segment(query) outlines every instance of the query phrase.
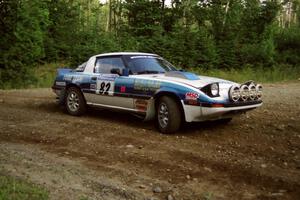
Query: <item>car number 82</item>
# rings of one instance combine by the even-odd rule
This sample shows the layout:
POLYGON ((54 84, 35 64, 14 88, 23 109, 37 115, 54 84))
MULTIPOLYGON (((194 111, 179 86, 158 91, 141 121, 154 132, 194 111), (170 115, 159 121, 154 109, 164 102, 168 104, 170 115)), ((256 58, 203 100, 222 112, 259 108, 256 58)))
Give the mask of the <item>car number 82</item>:
POLYGON ((105 95, 112 95, 113 91, 112 91, 114 86, 113 82, 105 81, 101 81, 103 82, 98 83, 98 94, 105 95))

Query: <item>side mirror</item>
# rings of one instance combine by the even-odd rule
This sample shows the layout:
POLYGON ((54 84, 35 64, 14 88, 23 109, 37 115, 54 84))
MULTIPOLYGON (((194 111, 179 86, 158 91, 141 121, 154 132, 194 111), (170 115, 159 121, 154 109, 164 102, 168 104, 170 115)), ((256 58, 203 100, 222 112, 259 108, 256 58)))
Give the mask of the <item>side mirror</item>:
POLYGON ((129 76, 129 69, 128 68, 124 68, 122 71, 122 76, 129 76))
POLYGON ((112 68, 110 72, 112 73, 110 74, 116 74, 121 75, 120 69, 118 68, 112 68))

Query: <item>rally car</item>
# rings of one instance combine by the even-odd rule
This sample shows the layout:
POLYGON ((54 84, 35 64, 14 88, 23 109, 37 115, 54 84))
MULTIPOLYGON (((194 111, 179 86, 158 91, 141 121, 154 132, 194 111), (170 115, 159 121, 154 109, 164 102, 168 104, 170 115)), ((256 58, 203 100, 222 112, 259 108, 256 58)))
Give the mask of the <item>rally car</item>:
POLYGON ((163 133, 171 133, 177 131, 183 122, 194 122, 210 120, 216 120, 224 122, 228 122, 235 116, 258 107, 262 105, 262 86, 251 81, 241 84, 221 79, 198 75, 178 69, 158 55, 149 53, 119 52, 117 53, 109 53, 92 56, 89 60, 81 65, 76 69, 69 69, 63 68, 59 69, 52 88, 55 93, 60 104, 64 105, 69 114, 78 116, 83 114, 86 110, 87 106, 93 106, 111 109, 131 112, 136 114, 146 120, 156 119, 159 131, 163 133))

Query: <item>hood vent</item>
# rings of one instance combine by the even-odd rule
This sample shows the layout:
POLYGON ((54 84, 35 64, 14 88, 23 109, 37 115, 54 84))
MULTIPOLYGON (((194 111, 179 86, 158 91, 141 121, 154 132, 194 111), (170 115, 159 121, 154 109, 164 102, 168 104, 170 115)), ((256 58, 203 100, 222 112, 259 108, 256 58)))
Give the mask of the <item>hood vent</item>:
POLYGON ((165 76, 170 77, 180 78, 188 80, 200 80, 200 79, 196 74, 188 72, 176 71, 168 71, 170 72, 166 72, 165 75, 165 76))

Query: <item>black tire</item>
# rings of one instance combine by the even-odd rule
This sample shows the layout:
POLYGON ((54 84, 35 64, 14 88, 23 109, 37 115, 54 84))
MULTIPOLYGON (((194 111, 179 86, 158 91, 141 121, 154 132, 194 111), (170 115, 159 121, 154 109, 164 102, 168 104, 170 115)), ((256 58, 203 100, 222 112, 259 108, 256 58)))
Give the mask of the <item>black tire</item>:
POLYGON ((71 115, 78 116, 84 114, 84 113, 86 110, 86 103, 81 91, 78 88, 74 87, 69 87, 66 93, 65 105, 67 112, 71 115))
POLYGON ((159 99, 156 109, 156 115, 157 125, 160 132, 166 134, 173 133, 177 131, 180 127, 182 122, 182 113, 178 104, 174 99, 168 96, 164 96, 159 99))

